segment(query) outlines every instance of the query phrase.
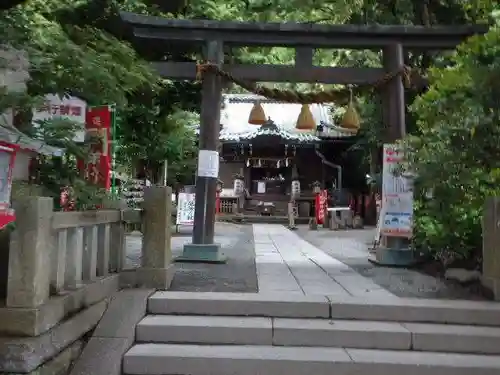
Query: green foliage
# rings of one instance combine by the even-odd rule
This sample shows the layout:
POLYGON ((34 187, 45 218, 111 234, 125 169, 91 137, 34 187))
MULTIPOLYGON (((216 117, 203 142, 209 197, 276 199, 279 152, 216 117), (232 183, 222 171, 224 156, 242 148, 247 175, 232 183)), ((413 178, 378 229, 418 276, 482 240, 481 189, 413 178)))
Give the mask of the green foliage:
POLYGON ((41 140, 48 145, 60 148, 64 150, 64 154, 60 157, 56 156, 41 156, 34 183, 43 186, 43 194, 54 198, 55 206, 58 207, 60 195, 63 189, 69 188, 71 197, 74 201, 75 209, 93 209, 102 204, 109 195, 105 190, 99 187, 88 183, 83 179, 83 174, 77 169, 77 159, 86 162, 88 157, 93 140, 88 141, 84 144, 77 144, 73 140, 76 131, 79 130, 79 126, 70 121, 62 120, 52 120, 39 123, 38 126, 33 128, 30 135, 37 139, 41 140))
POLYGON ((25 50, 29 55, 31 67, 30 95, 39 95, 50 93, 74 93, 82 97, 91 104, 116 103, 120 106, 127 104, 127 94, 140 87, 147 85, 153 88, 157 81, 157 77, 147 64, 138 58, 135 52, 128 44, 118 40, 111 35, 90 25, 74 26, 56 18, 57 12, 72 5, 74 12, 83 2, 68 2, 60 0, 31 0, 27 4, 0 14, 0 39, 17 48, 25 50))
POLYGON ((169 175, 174 177, 177 173, 180 179, 185 174, 193 174, 194 170, 196 150, 195 135, 191 127, 199 122, 199 116, 195 113, 176 109, 167 114, 162 113, 159 104, 141 105, 137 104, 122 112, 127 122, 120 122, 118 137, 118 157, 124 164, 135 165, 139 162, 143 163, 148 171, 151 178, 155 181, 159 180, 163 164, 166 159, 169 165, 169 175))
POLYGON ((0 41, 28 53, 31 79, 26 93, 12 93, 2 92, 0 96, 0 109, 15 107, 23 115, 23 122, 18 125, 22 130, 66 150, 65 158, 44 158, 39 173, 43 182, 53 194, 58 194, 59 188, 69 183, 82 202, 91 200, 98 193, 88 191, 86 184, 79 177, 74 158, 86 156, 86 148, 75 144, 71 139, 68 121, 44 122, 38 129, 30 129, 31 108, 47 93, 72 94, 84 99, 91 105, 115 104, 120 118, 118 132, 118 160, 127 163, 126 169, 132 170, 139 159, 155 165, 166 159, 182 164, 186 173, 193 172, 185 166, 193 164, 183 158, 193 156, 194 136, 183 128, 187 123, 186 118, 176 107, 180 107, 192 110, 198 98, 189 91, 179 95, 179 85, 163 81, 150 66, 122 36, 123 30, 116 18, 119 9, 141 13, 159 15, 161 11, 146 1, 122 0, 31 0, 0 14, 0 41))
POLYGON ((500 98, 500 27, 494 25, 486 35, 474 37, 461 46, 452 60, 453 65, 446 68, 433 68, 430 72, 432 84, 427 93, 419 97, 411 108, 417 119, 418 135, 407 138, 410 164, 419 177, 415 185, 421 193, 418 197, 415 214, 416 245, 436 253, 444 251, 466 258, 473 256, 481 250, 481 227, 482 209, 485 197, 500 194, 500 109, 498 105, 500 98), (424 197, 426 192, 432 192, 432 199, 424 197))

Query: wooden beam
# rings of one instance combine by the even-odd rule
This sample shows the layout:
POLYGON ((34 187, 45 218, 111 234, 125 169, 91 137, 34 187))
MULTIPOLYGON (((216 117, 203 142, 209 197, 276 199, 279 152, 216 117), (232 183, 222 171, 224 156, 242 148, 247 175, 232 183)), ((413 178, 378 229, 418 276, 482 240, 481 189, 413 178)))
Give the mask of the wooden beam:
MULTIPOLYGON (((310 67, 306 69, 283 65, 224 65, 223 70, 231 74, 236 78, 243 80, 255 82, 296 82, 313 83, 336 84, 372 84, 383 78, 386 73, 383 68, 352 68, 330 67, 310 67)), ((153 65, 162 77, 180 80, 194 80, 196 77, 196 63, 172 62, 154 62, 153 65)))
POLYGON ((485 33, 488 29, 488 25, 452 26, 435 26, 431 27, 399 25, 327 25, 288 23, 254 23, 200 20, 178 20, 121 12, 120 16, 124 22, 131 26, 136 37, 158 40, 179 41, 195 43, 210 40, 220 40, 226 44, 238 46, 305 46, 311 48, 379 49, 395 43, 401 43, 403 48, 442 49, 453 49, 465 39, 473 35, 485 33))
POLYGON ((303 47, 297 47, 295 50, 295 66, 296 66, 303 69, 307 69, 313 66, 314 49, 313 48, 303 47))

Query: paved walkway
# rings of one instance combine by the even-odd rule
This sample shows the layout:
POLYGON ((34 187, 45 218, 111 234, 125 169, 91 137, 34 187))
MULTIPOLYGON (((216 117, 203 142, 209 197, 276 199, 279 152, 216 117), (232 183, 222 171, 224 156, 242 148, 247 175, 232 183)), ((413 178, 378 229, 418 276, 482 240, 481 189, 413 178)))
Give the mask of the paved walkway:
POLYGON ((267 224, 254 224, 253 228, 256 258, 257 275, 260 293, 273 292, 281 292, 309 294, 319 294, 333 297, 350 296, 373 298, 397 298, 396 296, 369 279, 360 275, 347 265, 332 257, 303 239, 293 232, 281 225, 267 224))

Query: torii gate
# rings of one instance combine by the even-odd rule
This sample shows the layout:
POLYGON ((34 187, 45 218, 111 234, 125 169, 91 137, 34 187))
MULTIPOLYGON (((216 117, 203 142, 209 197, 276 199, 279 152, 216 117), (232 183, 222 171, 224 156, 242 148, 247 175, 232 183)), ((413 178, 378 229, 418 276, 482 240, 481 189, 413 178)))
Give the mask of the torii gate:
MULTIPOLYGON (((120 17, 131 29, 133 37, 156 42, 181 43, 185 46, 198 47, 210 69, 204 69, 202 85, 202 100, 199 145, 201 155, 215 155, 218 145, 220 107, 222 92, 222 76, 238 83, 247 82, 296 82, 353 85, 377 85, 382 94, 384 119, 388 126, 388 140, 394 141, 403 137, 406 131, 405 116, 404 85, 400 75, 405 74, 404 55, 408 50, 444 50, 453 49, 464 40, 472 35, 485 33, 488 28, 482 25, 454 26, 353 25, 329 25, 286 23, 253 23, 201 20, 179 20, 121 12, 120 17), (277 46, 295 48, 296 54, 295 65, 244 65, 224 64, 225 51, 229 52, 232 47, 244 47, 249 46, 277 46), (382 68, 319 67, 313 65, 313 53, 316 48, 333 49, 368 49, 382 51, 382 68)), ((198 175, 196 181, 196 201, 192 244, 185 245, 183 256, 185 260, 203 262, 224 262, 214 239, 216 183, 218 177, 198 175)), ((199 66, 193 62, 163 62, 152 62, 160 74, 166 78, 181 80, 199 79, 199 66)), ((303 100, 317 100, 310 97, 303 100)))

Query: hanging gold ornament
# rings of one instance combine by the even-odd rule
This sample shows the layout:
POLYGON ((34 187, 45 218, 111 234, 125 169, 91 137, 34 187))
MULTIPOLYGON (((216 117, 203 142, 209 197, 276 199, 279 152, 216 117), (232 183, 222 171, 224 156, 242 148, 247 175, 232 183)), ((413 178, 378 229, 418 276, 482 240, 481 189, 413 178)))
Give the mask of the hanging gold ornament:
POLYGON ((256 101, 254 104, 250 113, 248 123, 251 124, 256 125, 260 125, 264 124, 267 120, 264 110, 259 101, 256 101))
POLYGON ((349 103, 342 119, 341 123, 341 127, 346 131, 354 133, 358 133, 360 126, 360 119, 358 114, 353 103, 353 98, 352 89, 350 89, 350 96, 349 103))
POLYGON ((296 125, 296 129, 301 130, 312 130, 316 128, 316 124, 312 114, 308 105, 307 104, 303 104, 301 108, 300 114, 299 114, 296 125))

